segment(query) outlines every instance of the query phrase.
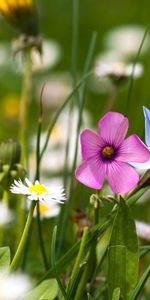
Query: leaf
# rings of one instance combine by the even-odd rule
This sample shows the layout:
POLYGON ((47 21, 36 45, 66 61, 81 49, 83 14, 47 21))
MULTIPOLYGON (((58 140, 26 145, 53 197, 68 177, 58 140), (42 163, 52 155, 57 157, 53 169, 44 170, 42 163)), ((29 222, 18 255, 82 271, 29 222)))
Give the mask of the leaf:
POLYGON ((119 300, 120 298, 120 288, 116 288, 113 293, 113 295, 112 300, 119 300))
POLYGON ((102 237, 97 244, 97 246, 96 250, 98 263, 101 261, 108 247, 110 240, 112 229, 113 228, 109 227, 108 228, 105 232, 102 237))
POLYGON ((0 250, 0 271, 2 271, 4 269, 8 268, 10 264, 10 248, 8 247, 1 247, 0 250))
POLYGON ((63 296, 64 296, 65 299, 66 297, 66 293, 65 288, 62 282, 61 281, 61 280, 57 271, 56 265, 55 261, 56 262, 55 256, 56 240, 57 230, 57 226, 55 226, 53 232, 51 246, 51 263, 55 273, 55 277, 56 279, 58 284, 63 296))
POLYGON ((117 213, 114 221, 108 254, 108 278, 109 296, 112 300, 113 292, 116 288, 120 288, 121 295, 124 300, 128 300, 133 292, 137 281, 139 261, 139 256, 138 241, 136 233, 135 224, 130 212, 130 210, 128 206, 123 199, 121 199, 117 213))
POLYGON ((27 293, 23 299, 24 300, 51 300, 55 299, 57 295, 59 290, 57 282, 55 279, 48 279, 44 281, 31 291, 32 292, 27 293))
POLYGON ((146 282, 150 275, 150 265, 149 265, 140 279, 140 280, 137 285, 130 299, 131 300, 137 300, 139 295, 141 292, 146 282))
MULTIPOLYGON (((81 240, 77 242, 59 259, 56 263, 56 266, 58 274, 64 271, 66 266, 71 263, 71 262, 76 256, 80 246, 81 240)), ((93 240, 95 240, 101 236, 110 225, 110 221, 112 220, 108 219, 110 220, 105 220, 105 223, 101 224, 95 225, 92 229, 88 234, 86 242, 86 247, 89 248, 93 240)), ((54 276, 54 269, 52 266, 44 276, 43 279, 54 276)), ((42 281, 41 279, 40 283, 42 281)))

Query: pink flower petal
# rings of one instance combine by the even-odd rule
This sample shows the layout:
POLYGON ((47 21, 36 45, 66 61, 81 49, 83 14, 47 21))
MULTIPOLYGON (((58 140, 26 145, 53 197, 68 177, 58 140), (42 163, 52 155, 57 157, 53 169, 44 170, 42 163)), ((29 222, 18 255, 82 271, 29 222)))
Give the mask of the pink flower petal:
POLYGON ((103 184, 106 172, 105 168, 105 164, 99 159, 99 156, 96 156, 84 162, 77 168, 75 173, 76 179, 85 185, 91 188, 96 189, 101 189, 103 184))
POLYGON ((127 163, 115 161, 110 164, 108 164, 107 171, 107 175, 109 184, 113 192, 119 194, 123 194, 127 193, 134 188, 137 184, 139 180, 139 176, 135 170, 129 165, 127 163))
POLYGON ((148 148, 145 145, 139 138, 139 137, 135 135, 131 135, 131 136, 124 140, 119 149, 119 152, 116 158, 117 161, 130 162, 145 162, 149 160, 150 160, 150 152, 148 148))
POLYGON ((99 134, 108 144, 113 145, 116 147, 117 147, 121 144, 125 137, 128 129, 128 119, 123 116, 122 114, 114 112, 109 112, 104 115, 104 116, 99 122, 98 126, 99 130, 99 134))
POLYGON ((98 154, 105 144, 99 136, 91 130, 89 129, 87 129, 83 131, 80 136, 81 143, 82 155, 82 159, 85 160, 89 159, 89 158, 98 154))

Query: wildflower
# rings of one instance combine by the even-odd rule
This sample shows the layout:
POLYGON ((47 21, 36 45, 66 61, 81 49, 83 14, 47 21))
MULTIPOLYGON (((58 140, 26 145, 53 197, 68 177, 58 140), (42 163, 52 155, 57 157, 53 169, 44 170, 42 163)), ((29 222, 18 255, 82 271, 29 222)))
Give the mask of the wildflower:
POLYGON ((51 201, 55 201, 59 203, 63 203, 66 199, 64 191, 65 190, 61 187, 55 187, 57 188, 51 187, 52 188, 47 187, 44 185, 39 183, 39 181, 35 181, 35 182, 33 185, 26 177, 25 180, 26 184, 25 186, 21 180, 16 181, 15 179, 14 184, 11 185, 10 190, 12 193, 16 194, 20 194, 27 195, 27 198, 32 201, 33 200, 38 201, 38 200, 45 203, 49 203, 51 201))
POLYGON ((0 300, 17 300, 22 298, 24 294, 30 290, 31 288, 31 280, 26 276, 22 274, 7 274, 6 272, 2 273, 1 271, 0 276, 0 300))
MULTIPOLYGON (((46 107, 49 108, 56 109, 68 96, 72 89, 71 84, 70 78, 67 73, 56 73, 49 77, 49 80, 47 80, 44 91, 43 97, 43 101, 46 107)), ((41 84, 38 88, 38 94, 40 94, 41 90, 42 85, 43 87, 43 82, 41 82, 41 84)), ((39 97, 38 95, 37 99, 39 97)))
POLYGON ((52 67, 58 63, 61 57, 61 50, 60 46, 56 41, 50 40, 43 40, 42 45, 42 55, 40 55, 39 51, 33 48, 32 51, 32 55, 33 71, 42 71, 52 67))
POLYGON ((1 201, 0 204, 0 226, 6 225, 12 222, 13 220, 13 215, 12 211, 8 208, 6 204, 1 201))
MULTIPOLYGON (((150 110, 145 107, 143 107, 144 114, 145 118, 145 140, 148 147, 150 150, 150 110)), ((150 169, 150 160, 144 163, 132 163, 132 167, 133 166, 138 169, 145 170, 150 169)))
POLYGON ((101 189, 105 178, 107 179, 111 188, 114 193, 122 194, 128 192, 135 187, 139 180, 139 176, 132 166, 129 165, 129 163, 134 161, 139 162, 144 162, 150 160, 150 152, 140 139, 136 135, 132 135, 125 139, 126 134, 128 129, 128 119, 119 113, 113 112, 107 112, 104 116, 98 123, 98 135, 89 129, 84 130, 81 135, 81 140, 82 156, 83 162, 76 170, 76 178, 85 185, 94 189, 101 189))
MULTIPOLYGON (((135 56, 140 46, 143 36, 144 36, 145 28, 141 26, 129 25, 127 26, 122 26, 115 28, 109 32, 107 34, 104 42, 107 49, 110 49, 125 57, 134 56, 135 56)), ((148 50, 149 46, 149 36, 147 36, 144 42, 144 44, 142 48, 141 53, 145 53, 148 50)))
MULTIPOLYGON (((39 206, 40 215, 42 219, 46 218, 50 218, 54 217, 58 215, 60 211, 60 208, 58 204, 54 202, 47 203, 45 204, 46 203, 41 203, 40 201, 39 206)), ((37 214, 37 207, 36 207, 34 212, 34 216, 38 215, 37 214)))
MULTIPOLYGON (((127 64, 123 62, 106 62, 100 61, 96 63, 95 70, 95 74, 100 77, 109 77, 110 79, 114 77, 114 79, 124 79, 130 77, 132 73, 133 67, 133 65, 131 64, 127 64)), ((136 65, 134 69, 134 76, 137 78, 141 76, 143 72, 143 68, 141 64, 136 64, 136 65)))
POLYGON ((37 14, 35 6, 32 0, 0 0, 0 11, 13 25, 17 27, 20 31, 28 36, 35 36, 39 34, 38 25, 37 14))
POLYGON ((150 224, 147 224, 143 222, 137 221, 136 222, 136 227, 137 233, 139 237, 144 239, 150 241, 150 224))

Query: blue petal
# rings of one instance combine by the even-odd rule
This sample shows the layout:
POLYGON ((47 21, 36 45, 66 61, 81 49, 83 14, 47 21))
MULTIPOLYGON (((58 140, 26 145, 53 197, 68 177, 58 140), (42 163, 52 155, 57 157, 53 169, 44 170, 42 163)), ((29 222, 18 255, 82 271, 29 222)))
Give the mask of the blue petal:
POLYGON ((148 147, 149 149, 150 147, 150 110, 145 107, 143 107, 144 114, 145 118, 145 140, 148 147))
POLYGON ((135 168, 140 170, 144 170, 142 171, 150 169, 150 160, 144 163, 130 163, 130 165, 131 165, 135 168))

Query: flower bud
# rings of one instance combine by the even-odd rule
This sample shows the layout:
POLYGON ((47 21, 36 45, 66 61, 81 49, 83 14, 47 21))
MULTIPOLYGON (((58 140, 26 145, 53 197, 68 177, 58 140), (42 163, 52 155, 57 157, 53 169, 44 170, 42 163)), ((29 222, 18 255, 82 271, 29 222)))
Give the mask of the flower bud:
POLYGON ((20 162, 20 154, 21 156, 20 144, 16 141, 12 139, 8 139, 0 144, 0 160, 2 163, 4 165, 2 166, 7 165, 11 166, 20 162))
POLYGON ((98 197, 100 196, 96 194, 92 194, 90 198, 90 204, 92 204, 96 210, 99 206, 100 207, 102 208, 104 206, 102 201, 100 197, 98 197))
POLYGON ((24 0, 20 1, 8 0, 4 0, 0 1, 0 11, 3 16, 11 23, 24 34, 28 36, 34 36, 38 35, 39 31, 38 20, 37 10, 32 0, 24 0))

